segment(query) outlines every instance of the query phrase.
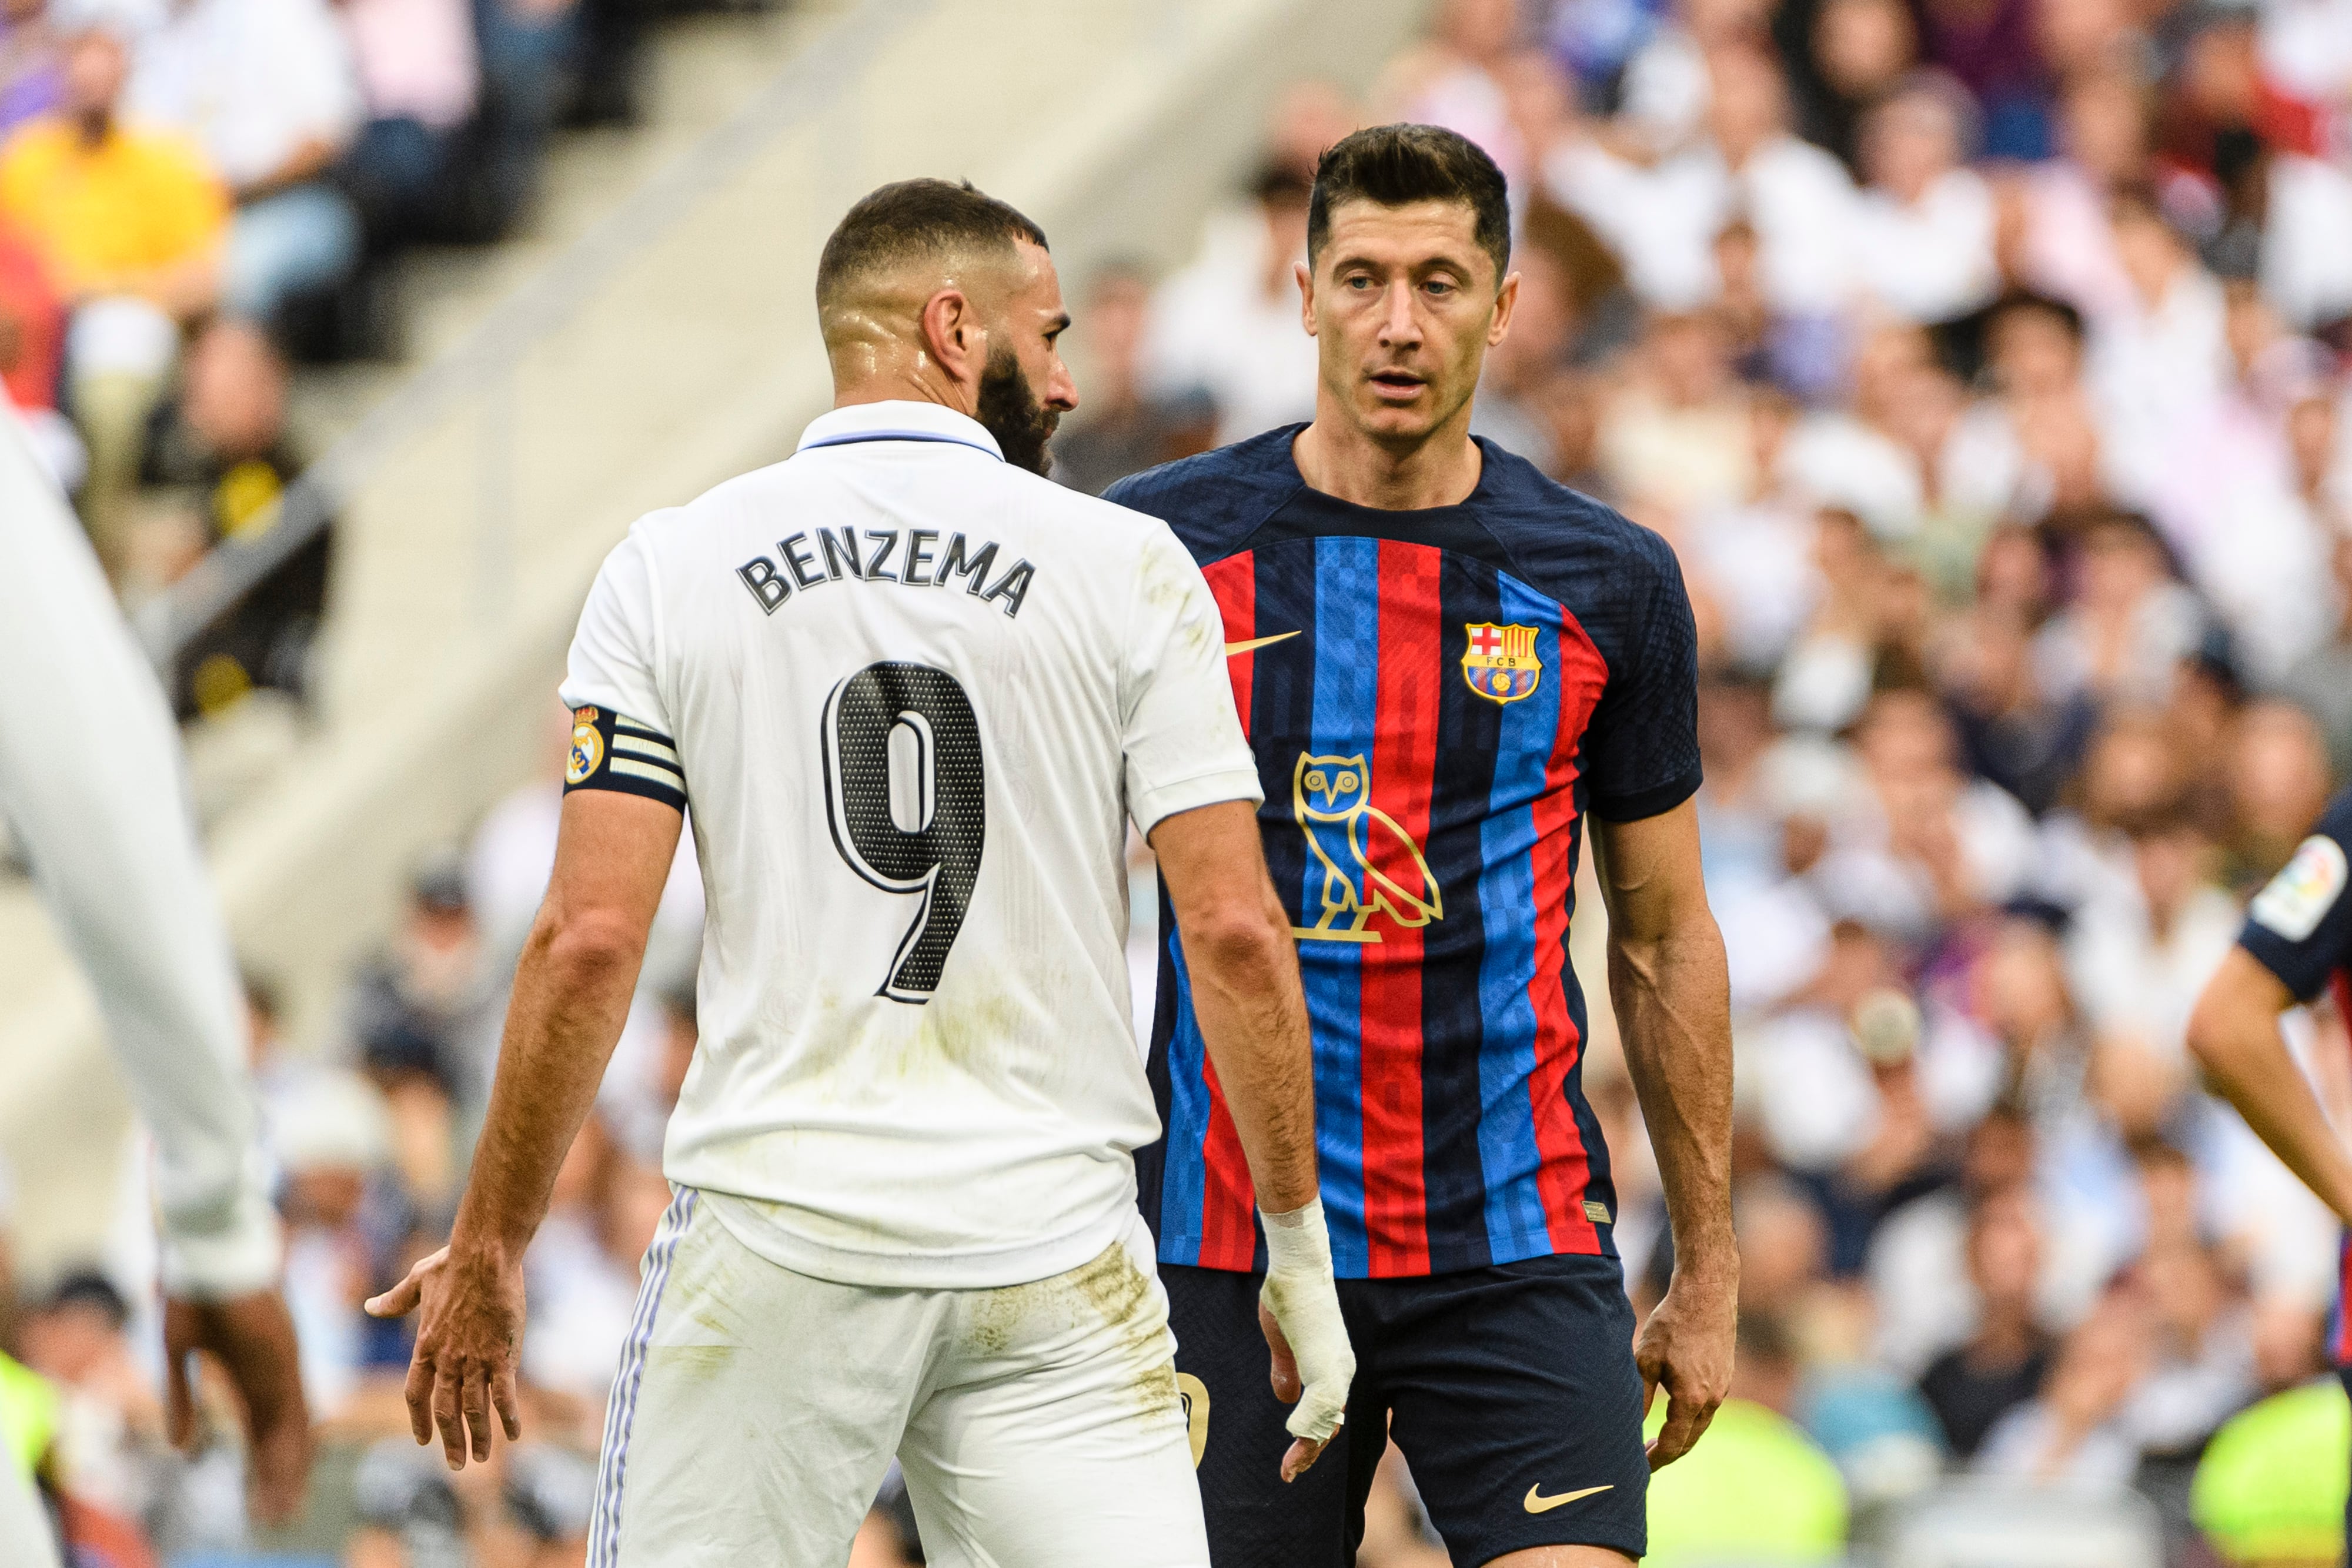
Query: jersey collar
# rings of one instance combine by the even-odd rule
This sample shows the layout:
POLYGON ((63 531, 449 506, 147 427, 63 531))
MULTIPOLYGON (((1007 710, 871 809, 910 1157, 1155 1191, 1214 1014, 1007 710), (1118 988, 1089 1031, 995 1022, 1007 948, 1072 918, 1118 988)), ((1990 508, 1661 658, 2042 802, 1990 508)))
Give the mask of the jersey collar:
POLYGON ((810 423, 800 439, 796 451, 876 442, 912 442, 953 444, 975 448, 1003 462, 1003 454, 994 437, 977 421, 938 403, 914 401, 889 401, 838 407, 810 423))

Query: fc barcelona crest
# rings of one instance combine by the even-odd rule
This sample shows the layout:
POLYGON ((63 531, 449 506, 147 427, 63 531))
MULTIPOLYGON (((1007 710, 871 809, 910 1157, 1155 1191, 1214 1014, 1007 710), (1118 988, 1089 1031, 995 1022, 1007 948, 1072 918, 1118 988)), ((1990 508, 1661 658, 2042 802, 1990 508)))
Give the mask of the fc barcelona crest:
POLYGON ((1487 623, 1466 623, 1467 641, 1462 662, 1465 680, 1474 694, 1502 705, 1524 698, 1537 691, 1543 669, 1537 650, 1538 627, 1487 623))

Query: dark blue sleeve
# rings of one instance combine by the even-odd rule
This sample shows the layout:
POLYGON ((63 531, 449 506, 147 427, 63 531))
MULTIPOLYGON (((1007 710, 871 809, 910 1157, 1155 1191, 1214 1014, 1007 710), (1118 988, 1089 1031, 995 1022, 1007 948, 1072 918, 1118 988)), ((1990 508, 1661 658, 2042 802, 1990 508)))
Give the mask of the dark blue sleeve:
POLYGON ((1627 563, 1645 568, 1648 580, 1643 609, 1612 666, 1608 684, 1588 726, 1583 749, 1591 812, 1601 820, 1622 822, 1643 820, 1671 810, 1696 793, 1703 778, 1696 730, 1697 640, 1693 614, 1678 561, 1663 539, 1643 529, 1641 549, 1627 563))
POLYGON ((2352 789, 2337 796, 2290 862, 2253 900, 2239 944, 2278 977, 2299 1000, 2308 1001, 2325 989, 2333 972, 2352 961, 2352 899, 2347 899, 2347 855, 2352 855, 2352 789))

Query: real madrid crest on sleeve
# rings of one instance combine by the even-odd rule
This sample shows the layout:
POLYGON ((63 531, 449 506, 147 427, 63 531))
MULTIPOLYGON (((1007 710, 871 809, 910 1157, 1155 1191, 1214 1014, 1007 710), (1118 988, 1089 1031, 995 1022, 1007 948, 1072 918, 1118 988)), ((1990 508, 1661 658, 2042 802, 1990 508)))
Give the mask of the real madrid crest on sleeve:
POLYGON ((1501 705, 1526 698, 1537 690, 1543 671, 1537 647, 1538 627, 1480 622, 1465 624, 1466 643, 1462 661, 1465 681, 1474 694, 1501 705))
POLYGON ((594 706, 584 706, 575 711, 566 775, 567 784, 576 787, 585 782, 602 765, 605 750, 604 738, 598 727, 599 712, 594 706))

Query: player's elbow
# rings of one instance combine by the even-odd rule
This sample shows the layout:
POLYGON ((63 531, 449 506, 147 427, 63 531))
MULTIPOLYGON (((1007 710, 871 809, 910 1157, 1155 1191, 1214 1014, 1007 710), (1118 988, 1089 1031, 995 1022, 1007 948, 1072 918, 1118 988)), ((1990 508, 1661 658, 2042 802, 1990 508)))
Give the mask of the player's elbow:
POLYGON ((2238 1024, 2239 1006, 2218 977, 2200 995, 2191 1013, 2185 1039, 2188 1051, 2201 1071, 2209 1075, 2231 1060, 2230 1043, 2238 1024))
POLYGON ((2278 1009, 2263 993, 2269 976, 2234 949, 2207 983, 2191 1011, 2186 1034, 2187 1050, 2200 1070, 2208 1075, 2225 1070, 2238 1055, 2238 1042, 2246 1038, 2249 1030, 2268 1028, 2278 1009))
POLYGON ((1187 962, 1197 974, 1216 978, 1229 988, 1246 990, 1276 986, 1290 953, 1287 925, 1256 899, 1221 899, 1181 923, 1187 962))
POLYGON ((589 984, 624 969, 633 972, 642 959, 646 933, 617 913, 600 909, 560 909, 543 908, 533 940, 541 967, 560 981, 569 984, 589 984))

